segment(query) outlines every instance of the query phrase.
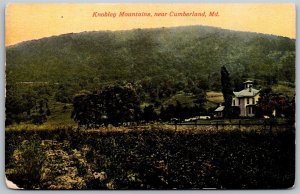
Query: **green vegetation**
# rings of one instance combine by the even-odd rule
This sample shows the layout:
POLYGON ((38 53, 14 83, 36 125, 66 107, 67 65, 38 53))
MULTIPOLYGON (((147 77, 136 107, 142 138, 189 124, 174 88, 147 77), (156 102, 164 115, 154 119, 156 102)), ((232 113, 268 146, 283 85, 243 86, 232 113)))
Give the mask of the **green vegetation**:
POLYGON ((204 132, 177 132, 156 128, 152 130, 132 130, 126 133, 122 132, 94 132, 63 130, 57 130, 50 132, 46 130, 37 132, 33 130, 25 133, 21 131, 11 131, 6 133, 6 176, 20 187, 27 189, 39 188, 44 189, 175 189, 196 189, 207 188, 230 189, 270 189, 289 188, 293 186, 295 175, 295 137, 291 130, 277 133, 263 133, 234 131, 204 132), (20 149, 19 143, 31 138, 34 134, 40 140, 35 142, 35 150, 41 150, 45 154, 35 157, 40 152, 34 152, 34 157, 27 160, 20 159, 15 164, 15 158, 17 153, 28 158, 24 151, 28 152, 32 147, 31 143, 22 144, 20 149), (33 162, 37 162, 40 171, 36 173, 35 168, 27 168, 26 173, 22 173, 25 167, 32 167, 33 162), (29 183, 33 174, 39 179, 29 183), (40 166, 40 157, 46 156, 40 166), (22 168, 19 168, 18 164, 22 164, 22 168))
POLYGON ((248 78, 255 80, 255 87, 273 87, 275 92, 281 92, 292 98, 294 93, 295 69, 295 40, 282 37, 253 33, 239 32, 204 26, 187 26, 171 28, 140 29, 125 31, 85 32, 74 34, 68 34, 20 43, 7 48, 7 61, 6 72, 7 78, 6 115, 6 125, 8 129, 17 128, 55 128, 61 125, 68 126, 74 126, 75 124, 71 117, 73 99, 77 95, 102 91, 106 87, 116 85, 125 86, 131 84, 139 98, 142 110, 147 106, 153 106, 157 114, 171 105, 176 106, 177 102, 184 107, 199 107, 198 115, 210 113, 222 101, 220 96, 213 97, 211 92, 205 91, 221 91, 221 84, 220 68, 225 65, 231 76, 231 81, 234 89, 239 90, 243 81, 248 78))
POLYGON ((157 85, 160 81, 166 85, 174 84, 179 88, 189 83, 202 84, 201 88, 220 89, 220 81, 219 70, 224 63, 233 77, 232 79, 237 85, 242 80, 249 77, 263 80, 271 84, 277 81, 295 82, 295 40, 282 37, 254 33, 238 32, 211 27, 197 26, 185 27, 150 29, 141 29, 126 31, 85 32, 76 34, 69 34, 21 43, 7 48, 7 79, 9 84, 20 82, 46 82, 63 84, 63 87, 70 85, 85 89, 91 89, 112 82, 125 80, 129 82, 142 81, 157 85))
MULTIPOLYGON (((288 188, 294 185, 295 167, 295 141, 294 127, 285 123, 294 123, 295 107, 295 40, 276 36, 253 33, 239 32, 204 26, 189 26, 172 28, 140 29, 125 31, 85 32, 74 34, 68 34, 20 43, 7 48, 6 65, 6 102, 5 167, 7 177, 21 187, 29 189, 191 189, 197 188, 242 189, 288 188), (254 79, 256 89, 262 89, 262 96, 257 107, 261 118, 265 115, 271 116, 275 109, 280 118, 268 119, 270 129, 265 125, 266 119, 244 119, 201 120, 195 121, 199 115, 211 115, 220 102, 224 101, 221 89, 228 97, 232 90, 240 90, 245 79, 254 79), (172 124, 186 119, 188 125, 172 124), (222 66, 226 76, 221 79, 220 70, 222 66), (133 124, 125 127, 129 122, 133 124), (230 83, 228 78, 230 72, 230 83)), ((227 97, 227 105, 231 102, 227 97)))
POLYGON ((41 143, 41 139, 36 133, 31 136, 25 138, 27 139, 23 139, 19 145, 19 143, 12 146, 16 149, 12 149, 8 148, 8 150, 13 151, 12 157, 12 161, 9 165, 14 167, 11 173, 16 177, 20 178, 20 181, 26 183, 25 187, 30 187, 36 183, 34 182, 39 182, 40 180, 40 171, 45 158, 45 155, 40 145, 41 143))
POLYGON ((288 84, 281 84, 280 83, 272 85, 272 90, 273 92, 282 94, 288 96, 291 100, 295 95, 295 87, 292 83, 292 85, 290 84, 286 85, 288 84))
POLYGON ((182 92, 178 92, 178 93, 170 97, 170 98, 163 102, 163 105, 166 106, 171 105, 169 104, 176 105, 177 102, 179 102, 184 106, 192 106, 196 104, 194 103, 196 99, 196 97, 191 93, 185 94, 187 93, 182 92))
MULTIPOLYGON (((224 99, 224 117, 226 118, 230 118, 234 117, 232 103, 232 99, 233 89, 231 83, 231 79, 230 75, 225 66, 222 66, 221 69, 221 81, 222 91, 224 99)), ((236 114, 239 115, 239 114, 240 113, 236 114)))
POLYGON ((130 84, 124 87, 120 86, 116 86, 108 87, 99 93, 87 94, 79 95, 74 98, 74 102, 73 106, 72 117, 78 124, 80 126, 86 126, 87 128, 94 127, 98 127, 102 125, 108 126, 108 124, 112 124, 116 126, 123 123, 128 122, 138 121, 141 116, 140 102, 138 97, 135 91, 130 84))

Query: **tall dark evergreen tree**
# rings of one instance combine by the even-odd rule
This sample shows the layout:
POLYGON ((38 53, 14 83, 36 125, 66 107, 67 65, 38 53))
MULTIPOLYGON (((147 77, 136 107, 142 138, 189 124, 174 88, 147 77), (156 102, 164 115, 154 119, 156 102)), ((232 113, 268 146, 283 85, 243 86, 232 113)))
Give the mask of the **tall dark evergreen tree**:
POLYGON ((224 107, 225 105, 224 112, 224 117, 226 118, 230 118, 232 115, 232 107, 231 107, 233 91, 230 78, 230 75, 225 66, 222 66, 221 69, 221 77, 222 91, 224 99, 224 107))

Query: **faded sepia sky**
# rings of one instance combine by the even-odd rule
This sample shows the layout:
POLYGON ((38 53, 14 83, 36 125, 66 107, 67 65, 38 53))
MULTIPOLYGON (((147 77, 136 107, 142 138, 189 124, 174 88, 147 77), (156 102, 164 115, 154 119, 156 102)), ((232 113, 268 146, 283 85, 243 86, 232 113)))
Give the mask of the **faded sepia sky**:
POLYGON ((12 45, 23 41, 35 39, 73 32, 108 30, 125 30, 137 28, 144 28, 167 27, 193 25, 204 25, 220 27, 226 29, 255 32, 278 35, 292 38, 296 38, 296 12, 294 4, 9 4, 6 9, 6 45, 12 45), (179 12, 201 12, 205 11, 207 15, 211 11, 218 11, 219 17, 128 17, 92 17, 93 12, 116 12, 118 16, 119 11, 132 12, 150 12, 153 14, 156 12, 165 12, 169 13, 170 11, 179 12))

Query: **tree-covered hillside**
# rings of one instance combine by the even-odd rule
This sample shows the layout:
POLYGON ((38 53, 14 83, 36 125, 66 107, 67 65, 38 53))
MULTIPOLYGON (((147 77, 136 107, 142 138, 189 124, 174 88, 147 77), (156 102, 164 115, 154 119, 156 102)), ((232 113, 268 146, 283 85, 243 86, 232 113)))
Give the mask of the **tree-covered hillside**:
POLYGON ((129 85, 137 95, 142 111, 144 108, 145 121, 148 117, 155 118, 156 113, 162 113, 161 117, 168 119, 174 117, 183 118, 195 115, 207 114, 216 108, 217 104, 207 95, 206 91, 221 91, 221 83, 220 68, 225 65, 230 74, 233 89, 240 90, 245 79, 251 79, 255 81, 257 87, 271 86, 278 92, 292 97, 294 93, 295 71, 295 40, 283 37, 255 33, 231 31, 218 28, 203 26, 183 26, 183 27, 149 29, 138 29, 126 31, 115 31, 85 32, 73 34, 68 34, 24 42, 19 44, 7 47, 6 65, 7 85, 6 106, 7 124, 29 120, 38 124, 45 122, 48 118, 65 124, 70 117, 73 100, 76 95, 91 93, 100 93, 108 87, 129 85), (288 95, 285 91, 290 91, 288 95))
POLYGON ((149 81, 154 84, 158 82, 168 82, 186 85, 196 81, 200 81, 203 89, 220 89, 220 67, 224 64, 234 77, 235 84, 247 77, 266 81, 271 84, 277 81, 295 82, 295 41, 288 38, 254 33, 239 32, 204 26, 190 26, 186 27, 147 29, 139 29, 127 31, 117 31, 85 32, 74 34, 68 34, 21 43, 7 48, 7 76, 8 84, 17 82, 32 81, 76 84, 84 88, 98 83, 100 84, 117 81, 124 81, 133 82, 138 81, 145 82, 149 81))

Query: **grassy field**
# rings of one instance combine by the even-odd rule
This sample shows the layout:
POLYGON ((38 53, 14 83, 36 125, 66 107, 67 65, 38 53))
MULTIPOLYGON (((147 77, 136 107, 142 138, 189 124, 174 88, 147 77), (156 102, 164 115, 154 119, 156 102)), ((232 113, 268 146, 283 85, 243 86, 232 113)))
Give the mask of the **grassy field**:
MULTIPOLYGON (((45 130, 43 129, 51 130, 59 128, 67 128, 71 127, 72 128, 77 127, 77 123, 74 122, 71 118, 72 104, 68 104, 57 102, 53 99, 50 99, 49 106, 51 111, 51 115, 47 119, 45 123, 38 125, 33 124, 30 122, 22 122, 18 124, 13 124, 6 127, 6 130, 29 130, 33 129, 38 130, 45 130), (66 109, 63 108, 66 106, 66 109)), ((182 92, 179 92, 173 96, 163 102, 162 101, 162 105, 166 106, 170 104, 176 105, 177 101, 181 103, 183 107, 184 106, 190 106, 190 107, 194 105, 195 98, 193 95, 182 92)), ((204 108, 208 110, 208 109, 217 107, 219 103, 221 103, 224 101, 222 92, 212 91, 208 91, 206 94, 207 101, 204 105, 204 108)), ((295 96, 295 90, 292 86, 285 84, 281 83, 272 86, 272 90, 275 92, 280 93, 287 95, 291 99, 295 96)), ((150 105, 149 103, 143 103, 140 108, 150 105)), ((156 109, 156 111, 159 115, 159 108, 156 109)))
POLYGON ((20 122, 19 124, 15 123, 6 127, 6 131, 13 130, 33 130, 31 129, 38 130, 52 130, 60 128, 62 128, 77 127, 77 123, 71 118, 72 106, 72 104, 68 104, 57 102, 52 99, 51 99, 49 103, 51 114, 50 116, 47 116, 47 121, 41 124, 34 124, 30 121, 26 122, 20 122), (64 109, 64 106, 66 106, 66 109, 64 109))
POLYGON ((176 103, 177 101, 181 103, 183 107, 184 106, 188 106, 189 107, 194 106, 194 103, 195 99, 194 95, 185 93, 184 92, 180 92, 174 95, 170 98, 163 102, 163 105, 166 106, 170 104, 176 105, 176 103))
POLYGON ((291 100, 295 95, 295 88, 293 88, 293 87, 282 84, 276 84, 272 86, 272 91, 277 93, 281 93, 288 96, 291 100))
POLYGON ((151 130, 103 131, 74 131, 70 129, 50 130, 10 131, 6 132, 5 168, 7 177, 20 187, 28 189, 141 189, 201 189, 206 188, 229 189, 267 189, 289 188, 293 186, 295 174, 295 134, 291 131, 259 134, 254 132, 226 131, 203 133, 198 133, 187 131, 162 130, 155 127, 151 130))
MULTIPOLYGON (((185 93, 184 92, 180 92, 163 102, 163 105, 166 106, 170 104, 176 105, 176 103, 177 101, 181 103, 184 106, 188 106, 190 107, 195 105, 194 102, 196 99, 194 95, 185 93)), ((210 91, 206 92, 206 98, 207 100, 205 104, 204 103, 204 108, 208 109, 210 108, 214 108, 218 106, 218 104, 224 102, 223 96, 222 92, 213 91, 210 91)))
POLYGON ((214 103, 220 103, 224 102, 224 100, 222 92, 210 91, 206 93, 207 97, 207 100, 214 103))
POLYGON ((212 108, 216 108, 220 103, 224 102, 223 96, 222 92, 210 91, 209 90, 206 94, 207 102, 205 104, 205 108, 207 109, 212 108))

